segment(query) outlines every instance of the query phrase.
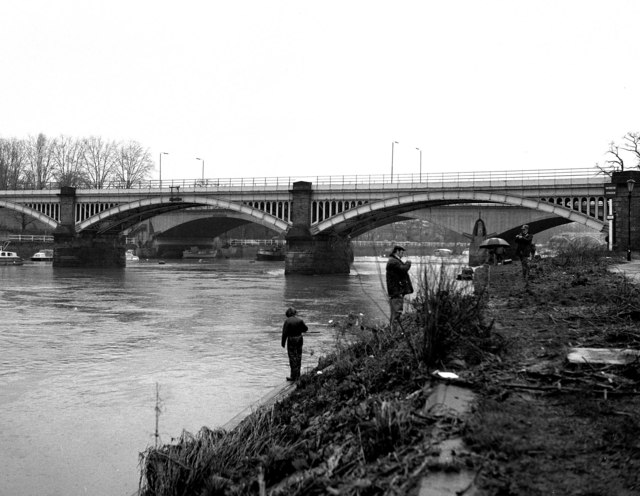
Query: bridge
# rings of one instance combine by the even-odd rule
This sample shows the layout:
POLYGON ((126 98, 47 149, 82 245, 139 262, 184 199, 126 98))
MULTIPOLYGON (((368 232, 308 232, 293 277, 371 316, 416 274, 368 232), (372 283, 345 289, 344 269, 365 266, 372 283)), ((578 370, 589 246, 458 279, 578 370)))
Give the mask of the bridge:
MULTIPOLYGON (((287 273, 349 273, 350 240, 374 228, 408 218, 415 211, 453 205, 501 205, 525 208, 543 215, 539 225, 530 226, 534 233, 562 223, 576 222, 597 230, 606 230, 614 214, 625 217, 626 179, 640 172, 617 173, 610 177, 595 169, 585 169, 567 169, 456 173, 450 172, 415 175, 325 176, 276 177, 142 182, 126 189, 116 183, 104 189, 53 188, 40 190, 0 191, 0 206, 33 217, 53 229, 58 256, 54 262, 59 266, 92 265, 91 259, 106 265, 124 265, 122 234, 137 224, 160 214, 199 207, 219 210, 225 216, 263 225, 287 237, 288 252, 285 264, 287 273)), ((623 221, 617 223, 616 238, 624 237, 623 221)), ((510 230, 502 233, 508 237, 510 230)))

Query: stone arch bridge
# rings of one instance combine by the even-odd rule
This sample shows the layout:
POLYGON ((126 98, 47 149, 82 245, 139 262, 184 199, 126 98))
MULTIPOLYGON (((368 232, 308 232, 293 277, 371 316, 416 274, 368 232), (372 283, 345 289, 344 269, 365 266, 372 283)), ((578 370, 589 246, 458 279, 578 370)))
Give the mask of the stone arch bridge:
MULTIPOLYGON (((478 210, 478 205, 502 205, 528 209, 540 215, 530 225, 534 233, 563 223, 577 222, 598 230, 604 230, 613 213, 613 203, 607 200, 616 197, 616 190, 627 186, 620 178, 617 184, 593 168, 555 170, 428 174, 403 176, 363 176, 223 179, 200 181, 174 181, 161 187, 151 182, 124 189, 116 186, 108 189, 87 190, 70 188, 0 192, 0 206, 34 217, 54 230, 56 249, 55 266, 121 266, 125 264, 122 234, 140 222, 160 214, 198 207, 206 207, 223 211, 225 216, 238 218, 265 226, 286 236, 289 250, 285 264, 287 273, 348 273, 351 260, 350 240, 374 228, 412 217, 416 211, 454 205, 478 210)), ((510 228, 500 233, 509 236, 510 228)))

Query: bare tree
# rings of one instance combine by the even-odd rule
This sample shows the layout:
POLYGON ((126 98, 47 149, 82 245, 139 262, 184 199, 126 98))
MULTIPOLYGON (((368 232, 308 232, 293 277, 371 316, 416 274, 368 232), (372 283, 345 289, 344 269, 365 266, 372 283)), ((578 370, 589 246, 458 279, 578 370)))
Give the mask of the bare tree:
POLYGON ((83 146, 84 162, 89 186, 100 189, 104 188, 105 185, 114 174, 116 163, 117 146, 115 142, 111 141, 106 141, 99 137, 92 136, 83 140, 83 146))
POLYGON ((148 149, 144 149, 140 144, 134 141, 129 142, 121 145, 116 156, 115 179, 123 184, 124 188, 131 188, 134 184, 147 178, 153 168, 153 163, 148 149))
POLYGON ((60 186, 80 187, 87 186, 88 182, 84 166, 83 147, 82 141, 63 135, 53 141, 52 146, 52 156, 55 169, 54 176, 60 186))
POLYGON ((24 178, 24 141, 13 138, 11 139, 0 139, 0 189, 9 190, 19 189, 22 185, 24 178))
POLYGON ((613 155, 614 158, 605 162, 608 164, 610 164, 614 171, 616 171, 618 167, 620 171, 624 171, 624 162, 619 152, 619 147, 612 141, 609 145, 609 149, 608 154, 613 155))
POLYGON ((598 163, 596 161, 595 166, 595 168, 599 169, 600 173, 601 173, 610 177, 611 179, 613 172, 615 172, 616 171, 610 168, 606 168, 602 166, 598 163))
POLYGON ((52 180, 54 169, 52 150, 51 144, 44 134, 41 133, 36 137, 30 135, 25 144, 26 169, 25 174, 26 187, 34 189, 43 189, 52 180))
POLYGON ((640 132, 629 132, 622 138, 625 142, 622 148, 624 150, 630 152, 634 155, 635 161, 636 162, 635 167, 640 168, 640 132))
POLYGON ((32 225, 36 227, 36 219, 33 217, 24 213, 15 211, 10 211, 8 214, 14 219, 15 223, 20 226, 20 233, 24 233, 27 232, 27 228, 32 225))

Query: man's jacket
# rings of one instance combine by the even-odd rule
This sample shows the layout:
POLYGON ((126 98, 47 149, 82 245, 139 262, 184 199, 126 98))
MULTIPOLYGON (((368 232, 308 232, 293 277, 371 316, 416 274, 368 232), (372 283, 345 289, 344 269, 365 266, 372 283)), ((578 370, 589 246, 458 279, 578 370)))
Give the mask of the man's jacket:
POLYGON ((411 266, 411 261, 404 262, 393 255, 389 255, 386 267, 386 274, 387 288, 389 297, 394 298, 401 297, 407 294, 413 293, 413 289, 410 277, 408 273, 411 266))

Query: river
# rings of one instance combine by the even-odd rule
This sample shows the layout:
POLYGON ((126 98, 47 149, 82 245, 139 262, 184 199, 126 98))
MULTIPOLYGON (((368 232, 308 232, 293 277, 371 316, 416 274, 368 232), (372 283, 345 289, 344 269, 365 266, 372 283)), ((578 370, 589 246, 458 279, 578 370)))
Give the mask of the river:
POLYGON ((286 307, 294 305, 310 328, 304 344, 303 368, 315 366, 320 355, 332 349, 336 332, 330 321, 343 318, 351 312, 362 313, 366 322, 384 322, 388 311, 384 291, 384 259, 356 258, 350 276, 285 276, 282 263, 230 259, 204 263, 140 261, 121 270, 55 269, 49 264, 0 267, 0 495, 13 496, 129 496, 137 491, 139 472, 139 453, 154 444, 156 395, 158 385, 161 402, 159 425, 160 441, 166 443, 179 436, 183 429, 195 433, 203 426, 218 428, 280 383, 289 373, 286 353, 280 346, 280 333, 286 307))

